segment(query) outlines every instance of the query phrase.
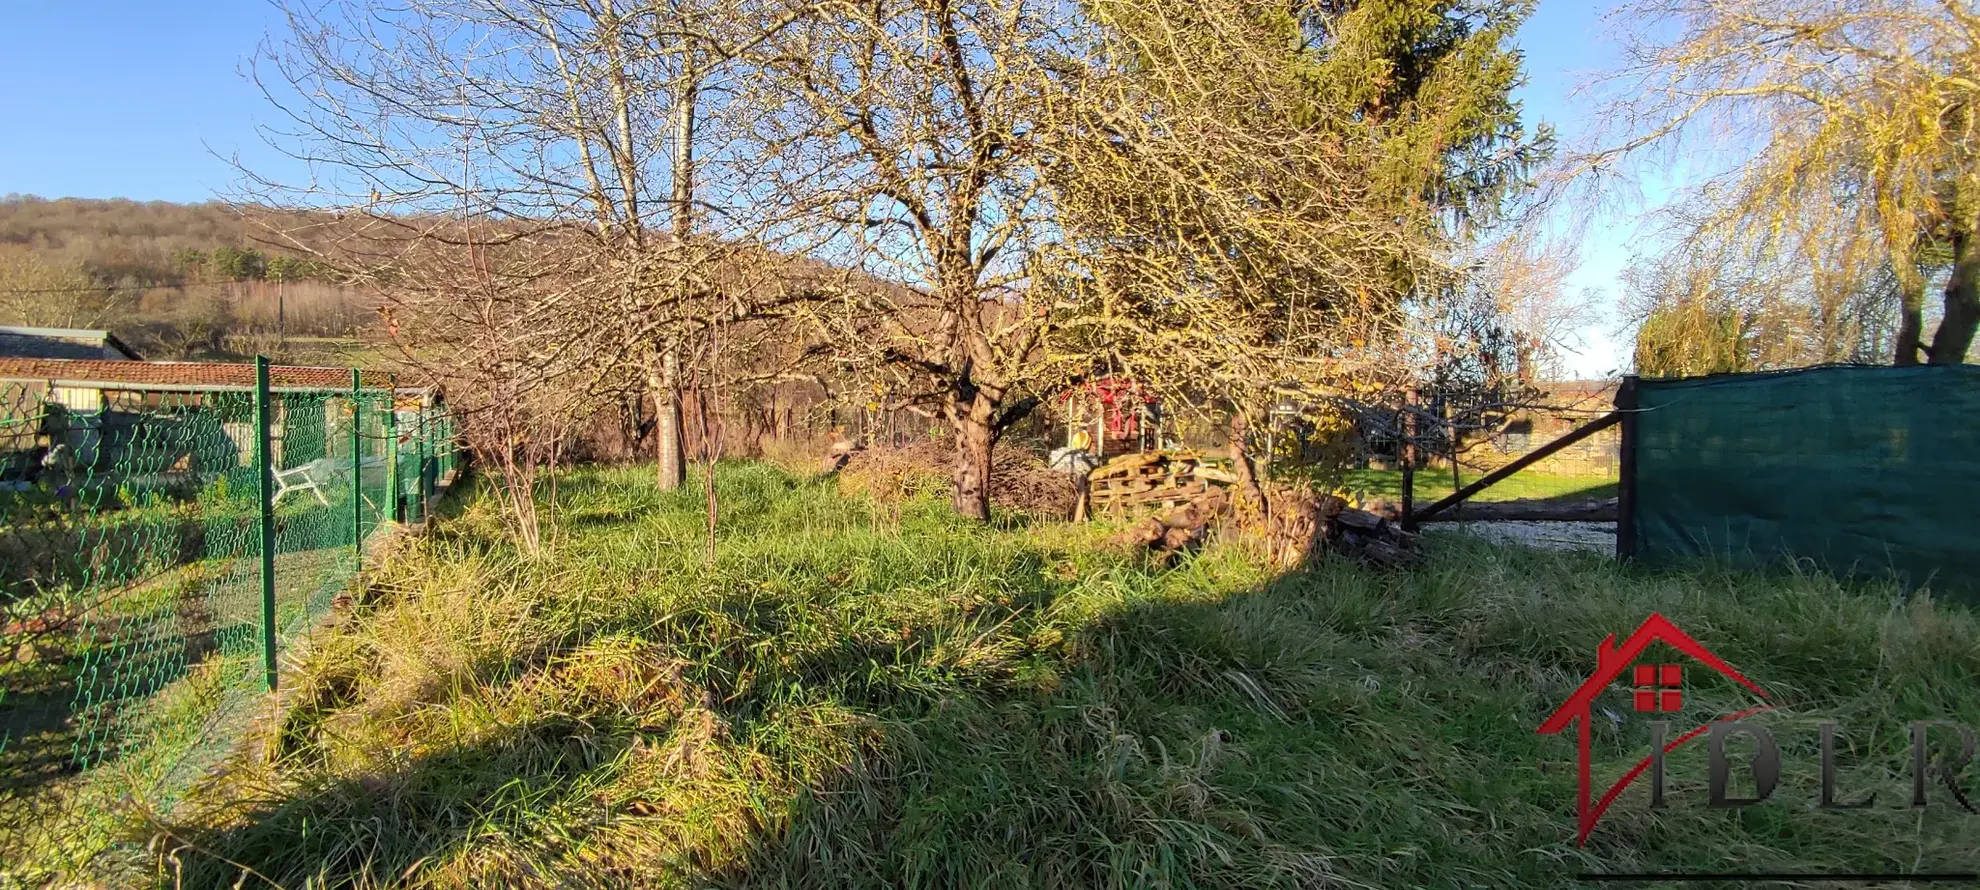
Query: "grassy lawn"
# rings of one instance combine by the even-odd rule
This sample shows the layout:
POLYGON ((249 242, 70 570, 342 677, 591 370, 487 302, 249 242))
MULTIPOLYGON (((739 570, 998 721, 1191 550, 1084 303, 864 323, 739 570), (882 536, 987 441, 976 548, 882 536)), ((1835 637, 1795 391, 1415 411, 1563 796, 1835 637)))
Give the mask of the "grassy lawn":
MULTIPOLYGON (((1618 484, 1613 477, 1552 475, 1527 471, 1518 474, 1479 493, 1474 499, 1480 502, 1493 502, 1520 499, 1584 498, 1605 498, 1616 496, 1618 484)), ((1395 502, 1401 501, 1401 470, 1346 470, 1340 486, 1362 498, 1380 498, 1395 502)), ((1449 469, 1419 469, 1414 480, 1416 503, 1426 505, 1455 491, 1449 469)), ((1464 471, 1462 478, 1463 484, 1469 484, 1484 475, 1474 471, 1464 471)))
MULTIPOLYGON (((344 628, 301 657, 277 719, 185 807, 148 828, 169 832, 183 886, 384 887, 1573 887, 1576 872, 1662 869, 1903 871, 1980 869, 1980 821, 1937 792, 1928 808, 1911 810, 1907 720, 1950 719, 1980 726, 1980 626, 1967 611, 1813 577, 1627 571, 1592 555, 1505 550, 1458 536, 1434 536, 1427 567, 1383 575, 1332 561, 1276 578, 1220 546, 1164 571, 1098 547, 1107 527, 958 522, 933 500, 878 506, 765 465, 732 465, 718 474, 724 512, 717 564, 704 565, 699 490, 656 493, 647 470, 582 471, 564 480, 555 555, 525 559, 500 542, 489 502, 474 502, 396 560, 344 628), (1707 808, 1702 742, 1669 757, 1668 807, 1650 810, 1642 784, 1624 795, 1584 848, 1574 844, 1574 739, 1534 730, 1592 667, 1598 641, 1661 611, 1782 700, 1767 718, 1781 749, 1783 778, 1773 801, 1742 810, 1707 808), (1838 788, 1850 801, 1877 790, 1871 810, 1820 811, 1816 721, 1843 724, 1838 788)), ((1598 789, 1645 755, 1650 730, 1620 688, 1605 695, 1592 740, 1598 789)), ((1678 732, 1751 703, 1729 684, 1697 678, 1687 692, 1678 732)))

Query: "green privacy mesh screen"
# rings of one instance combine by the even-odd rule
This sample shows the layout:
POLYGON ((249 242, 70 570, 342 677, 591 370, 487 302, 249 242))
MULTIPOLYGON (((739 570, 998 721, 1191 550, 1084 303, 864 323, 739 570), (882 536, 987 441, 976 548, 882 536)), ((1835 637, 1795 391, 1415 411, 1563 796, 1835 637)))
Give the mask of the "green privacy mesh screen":
POLYGON ((133 807, 168 808, 193 779, 226 752, 266 693, 271 652, 280 660, 306 641, 356 574, 367 539, 396 515, 418 522, 426 496, 453 470, 452 421, 428 400, 375 388, 171 388, 0 379, 0 887, 83 870, 117 835, 117 812, 133 807), (267 474, 258 460, 266 435, 267 474), (264 517, 274 533, 264 542, 264 517))
POLYGON ((1637 553, 1646 560, 1709 556, 1751 566, 1796 561, 1840 575, 1895 579, 1972 601, 1980 598, 1980 400, 1980 366, 1828 367, 1767 374, 1731 375, 1683 380, 1640 380, 1635 524, 1637 553))

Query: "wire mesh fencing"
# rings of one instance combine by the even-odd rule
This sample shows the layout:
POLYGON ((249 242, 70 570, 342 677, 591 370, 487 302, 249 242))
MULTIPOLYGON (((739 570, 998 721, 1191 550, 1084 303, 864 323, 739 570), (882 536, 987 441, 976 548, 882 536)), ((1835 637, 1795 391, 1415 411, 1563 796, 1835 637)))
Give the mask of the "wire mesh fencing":
POLYGON ((1621 466, 1619 431, 1612 422, 1614 385, 1606 381, 1574 381, 1523 386, 1517 398, 1480 399, 1474 392, 1426 387, 1410 392, 1406 404, 1383 414, 1374 425, 1377 451, 1364 469, 1350 472, 1351 481, 1373 496, 1438 520, 1481 519, 1527 521, 1554 520, 1613 521, 1621 466))
POLYGON ((253 366, 169 366, 94 361, 77 368, 36 361, 32 378, 0 364, 0 886, 36 883, 46 876, 86 874, 114 857, 121 821, 133 812, 165 812, 195 779, 224 755, 265 693, 277 685, 281 655, 302 644, 359 574, 367 547, 395 521, 422 521, 433 492, 455 472, 452 421, 432 398, 391 388, 386 378, 350 370, 273 368, 259 361, 253 366), (163 367, 195 382, 157 380, 163 367))

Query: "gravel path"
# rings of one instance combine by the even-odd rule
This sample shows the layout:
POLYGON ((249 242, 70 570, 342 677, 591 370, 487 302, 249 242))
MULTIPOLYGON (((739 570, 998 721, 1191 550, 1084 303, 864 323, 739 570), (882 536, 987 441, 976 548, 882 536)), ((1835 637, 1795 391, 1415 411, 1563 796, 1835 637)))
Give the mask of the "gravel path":
POLYGON ((1519 521, 1480 521, 1426 524, 1431 530, 1449 529, 1479 536, 1502 543, 1518 544, 1542 549, 1585 550, 1614 554, 1615 522, 1519 521))

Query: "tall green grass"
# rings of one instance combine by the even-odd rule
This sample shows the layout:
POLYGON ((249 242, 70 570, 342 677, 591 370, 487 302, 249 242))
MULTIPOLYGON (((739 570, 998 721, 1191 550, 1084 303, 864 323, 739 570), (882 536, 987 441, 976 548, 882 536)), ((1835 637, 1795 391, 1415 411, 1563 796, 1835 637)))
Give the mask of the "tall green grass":
MULTIPOLYGON (((936 501, 876 505, 759 464, 720 467, 723 525, 715 564, 705 563, 698 489, 657 493, 643 471, 581 471, 561 481, 556 551, 532 561, 503 545, 488 503, 472 503, 388 567, 349 621, 305 656, 260 741, 152 830, 164 833, 159 882, 194 887, 1566 887, 1578 871, 1973 869, 1980 866, 1980 821, 1937 792, 1929 808, 1910 810, 1906 720, 1955 718, 1980 727, 1980 627, 1967 612, 1816 577, 1629 572, 1594 556, 1505 549, 1459 537, 1435 538, 1425 568, 1388 575, 1330 562, 1279 579, 1217 545, 1165 571, 1097 546, 1108 530, 1005 518, 988 528, 954 520, 936 501), (1785 702, 1768 720, 1783 747, 1785 777, 1774 801, 1743 810, 1708 810, 1698 745, 1671 757, 1668 808, 1648 809, 1641 787, 1624 796, 1584 849, 1574 845, 1574 740, 1534 730, 1591 668, 1601 638, 1629 632, 1652 611, 1662 611, 1785 702), (1818 811, 1814 720, 1842 721, 1841 786, 1848 798, 1879 790, 1874 810, 1818 811)), ((1649 732, 1620 690, 1606 696, 1595 734, 1598 788, 1646 753, 1649 732)), ((1674 722, 1683 729, 1748 704, 1727 685, 1698 680, 1674 722)))

